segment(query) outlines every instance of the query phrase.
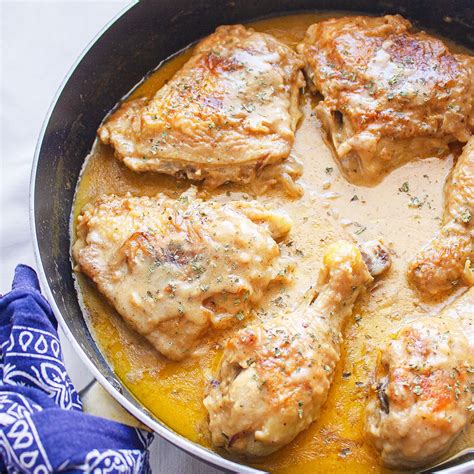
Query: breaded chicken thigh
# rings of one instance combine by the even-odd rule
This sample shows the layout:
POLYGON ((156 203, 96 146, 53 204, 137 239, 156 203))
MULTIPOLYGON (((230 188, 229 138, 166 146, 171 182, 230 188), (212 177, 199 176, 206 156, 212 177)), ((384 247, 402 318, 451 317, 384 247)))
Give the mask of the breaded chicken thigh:
POLYGON ((451 53, 442 41, 422 32, 414 32, 409 21, 398 15, 381 17, 369 17, 359 16, 330 19, 310 26, 298 50, 304 57, 306 74, 311 88, 323 96, 316 110, 341 169, 350 182, 371 185, 377 183, 391 170, 411 159, 444 156, 451 142, 467 142, 474 127, 474 60, 469 56, 451 53))
POLYGON ((116 156, 134 171, 153 171, 205 181, 208 186, 215 187, 227 181, 249 182, 262 167, 288 158, 294 139, 294 134, 299 117, 299 91, 304 83, 302 72, 303 62, 294 51, 270 35, 256 32, 241 25, 218 27, 216 32, 203 40, 195 47, 191 59, 150 99, 139 99, 125 102, 99 129, 99 139, 114 146, 116 156))
POLYGON ((185 357, 208 328, 224 327, 243 319, 251 308, 260 301, 266 288, 273 282, 289 280, 292 269, 291 259, 281 256, 276 240, 286 235, 291 227, 291 220, 283 213, 269 210, 257 203, 236 201, 225 203, 214 201, 205 202, 188 193, 175 200, 160 194, 154 197, 106 196, 94 204, 87 205, 77 219, 77 239, 73 248, 73 255, 78 269, 90 277, 127 323, 140 334, 146 337, 157 350, 170 359, 179 360, 185 357))

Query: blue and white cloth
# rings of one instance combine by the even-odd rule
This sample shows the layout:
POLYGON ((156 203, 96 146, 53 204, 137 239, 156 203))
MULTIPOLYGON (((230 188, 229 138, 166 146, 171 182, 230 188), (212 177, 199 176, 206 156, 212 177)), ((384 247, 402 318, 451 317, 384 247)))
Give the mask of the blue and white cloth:
POLYGON ((20 264, 16 269, 11 292, 0 298, 0 472, 42 474, 56 472, 79 473, 88 472, 96 474, 107 473, 150 473, 149 460, 147 449, 153 438, 151 433, 108 420, 83 413, 80 399, 66 371, 57 332, 57 324, 49 304, 41 294, 37 276, 31 268, 20 264))

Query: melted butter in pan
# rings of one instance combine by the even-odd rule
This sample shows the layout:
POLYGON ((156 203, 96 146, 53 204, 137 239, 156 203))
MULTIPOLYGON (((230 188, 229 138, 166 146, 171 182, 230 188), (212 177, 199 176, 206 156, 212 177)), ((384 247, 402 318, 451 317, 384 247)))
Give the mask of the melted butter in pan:
MULTIPOLYGON (((439 230, 444 182, 452 166, 454 155, 444 160, 432 159, 411 163, 394 171, 379 186, 368 188, 351 185, 341 175, 322 137, 320 126, 313 113, 314 101, 306 92, 302 100, 303 117, 297 132, 292 155, 302 163, 304 170, 299 182, 305 191, 300 199, 290 199, 276 190, 255 197, 249 187, 225 186, 207 195, 221 199, 256 198, 288 212, 295 223, 289 238, 282 246, 283 251, 294 256, 297 263, 294 282, 290 287, 274 287, 269 291, 267 301, 254 317, 264 319, 285 310, 298 302, 315 282, 325 244, 342 237, 363 241, 380 237, 393 251, 393 269, 372 289, 371 294, 359 300, 352 319, 345 328, 345 342, 340 363, 322 416, 287 447, 253 465, 259 468, 283 473, 330 472, 350 473, 385 472, 377 463, 377 457, 364 442, 363 431, 365 399, 380 348, 406 320, 439 310, 447 301, 422 301, 408 286, 405 278, 406 262, 439 230)), ((141 403, 172 429, 193 441, 210 447, 206 424, 207 413, 202 403, 206 385, 218 366, 221 343, 230 333, 215 333, 197 349, 195 356, 179 363, 168 361, 158 355, 145 340, 128 329, 117 314, 85 277, 78 275, 79 286, 92 330, 102 350, 120 378, 141 403)), ((75 218, 84 205, 107 193, 153 195, 160 191, 176 197, 190 184, 164 175, 134 173, 114 158, 110 148, 96 143, 78 186, 74 211, 75 218)), ((306 14, 266 20, 251 25, 256 29, 270 33, 293 46, 300 41, 309 25, 335 14, 306 14)), ((190 51, 184 51, 154 72, 132 93, 131 97, 150 96, 172 76, 190 56, 190 51)), ((472 425, 454 444, 451 453, 474 443, 474 429, 472 425)))

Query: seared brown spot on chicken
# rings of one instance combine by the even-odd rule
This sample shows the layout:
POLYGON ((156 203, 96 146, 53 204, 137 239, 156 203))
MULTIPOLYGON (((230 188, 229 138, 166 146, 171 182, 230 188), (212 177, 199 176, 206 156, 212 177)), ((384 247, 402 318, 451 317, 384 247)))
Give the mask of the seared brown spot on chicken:
POLYGON ((474 290, 472 289, 437 316, 419 319, 403 327, 383 351, 375 388, 367 407, 366 431, 369 440, 379 452, 383 463, 392 468, 415 468, 433 461, 445 452, 463 429, 470 424, 474 410, 472 387, 474 380, 474 290))
POLYGON ((351 182, 370 185, 379 181, 391 170, 409 160, 446 154, 450 142, 467 142, 474 127, 474 62, 470 56, 451 54, 441 41, 423 32, 413 32, 410 22, 397 15, 381 17, 349 17, 333 19, 312 25, 297 50, 303 54, 310 86, 324 97, 316 109, 342 171, 351 182))
POLYGON ((436 295, 449 291, 461 282, 470 285, 474 285, 474 268, 470 268, 474 261, 474 138, 471 138, 464 148, 445 186, 445 206, 443 220, 443 226, 439 234, 410 262, 408 270, 408 278, 418 290, 430 295, 436 295))
POLYGON ((290 277, 293 263, 281 254, 276 240, 286 235, 292 224, 285 214, 268 210, 256 202, 204 202, 190 192, 175 200, 160 194, 154 197, 106 196, 93 205, 87 205, 77 220, 77 240, 73 248, 73 254, 79 269, 92 279, 121 315, 136 331, 147 338, 159 352, 172 359, 183 359, 209 326, 216 328, 232 324, 244 318, 250 309, 260 301, 266 288, 274 281, 287 281, 290 277))
POLYGON ((150 99, 140 99, 126 102, 99 128, 99 137, 105 143, 110 143, 115 149, 116 156, 134 171, 153 171, 205 181, 208 186, 215 187, 227 181, 249 182, 264 166, 278 162, 288 157, 294 140, 294 134, 299 117, 299 90, 303 83, 302 68, 304 64, 294 51, 268 34, 260 33, 237 25, 219 27, 216 32, 203 40, 197 45, 191 58, 173 78, 150 99))
MULTIPOLYGON (((297 434, 308 427, 318 416, 327 396, 340 355, 341 330, 344 320, 351 314, 354 302, 361 291, 373 280, 359 250, 353 245, 343 240, 329 246, 325 253, 319 279, 317 296, 314 302, 304 302, 295 310, 260 325, 253 325, 240 331, 226 343, 223 358, 217 379, 212 385, 204 403, 209 413, 209 424, 213 443, 217 446, 223 446, 229 451, 254 456, 266 455, 277 450, 292 441, 297 434)), ((377 253, 370 259, 374 262, 378 254, 387 255, 378 244, 366 247, 366 254, 377 253)), ((390 265, 390 261, 385 258, 382 264, 374 266, 380 270, 390 265)))

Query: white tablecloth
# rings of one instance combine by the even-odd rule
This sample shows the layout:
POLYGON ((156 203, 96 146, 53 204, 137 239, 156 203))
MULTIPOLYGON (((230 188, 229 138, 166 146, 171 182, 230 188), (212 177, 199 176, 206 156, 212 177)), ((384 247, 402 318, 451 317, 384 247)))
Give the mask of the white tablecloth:
MULTIPOLYGON (((93 0, 71 1, 40 1, 0 0, 0 78, 1 82, 0 109, 1 126, 0 137, 0 294, 8 291, 15 265, 20 262, 35 266, 30 235, 28 209, 28 196, 30 173, 36 142, 44 118, 57 89, 67 72, 81 52, 103 26, 127 5, 128 1, 119 0, 97 1, 93 0)), ((163 440, 157 438, 152 447, 152 461, 153 473, 216 473, 220 472, 192 458, 163 440)), ((66 364, 78 389, 90 380, 91 376, 66 341, 62 338, 66 364)))

